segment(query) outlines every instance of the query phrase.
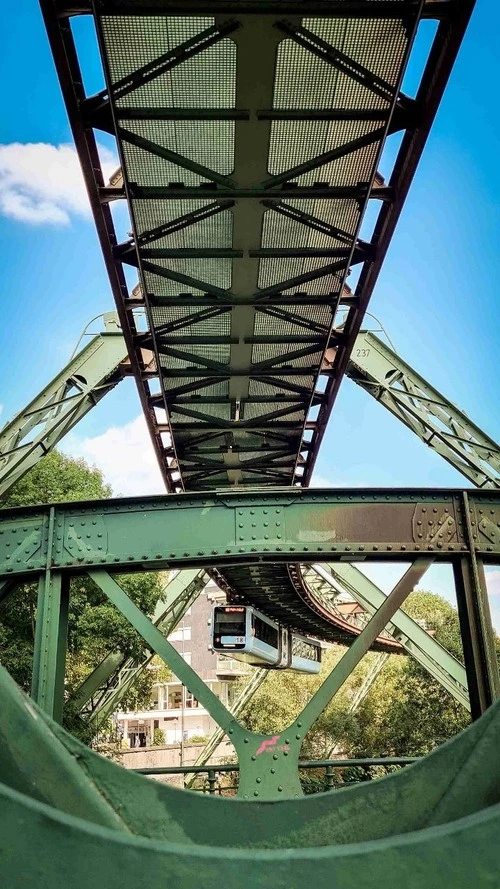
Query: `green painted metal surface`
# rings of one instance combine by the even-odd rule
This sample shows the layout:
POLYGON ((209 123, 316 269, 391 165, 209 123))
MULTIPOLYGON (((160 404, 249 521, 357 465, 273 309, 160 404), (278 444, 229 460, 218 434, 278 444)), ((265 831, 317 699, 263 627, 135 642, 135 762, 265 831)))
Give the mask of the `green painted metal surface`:
MULTIPOLYGON (((500 854, 493 837, 500 824, 498 770, 499 710, 494 706, 473 728, 406 774, 371 787, 305 800, 270 801, 273 797, 298 796, 297 759, 304 733, 398 609, 429 556, 453 560, 473 715, 488 707, 499 687, 482 565, 500 555, 499 498, 448 492, 304 493, 274 492, 84 505, 7 513, 0 518, 0 590, 32 576, 40 581, 33 693, 44 710, 59 719, 62 705, 68 576, 86 569, 156 653, 164 658, 233 739, 242 766, 240 792, 249 802, 217 801, 218 808, 122 772, 76 743, 0 674, 0 728, 6 753, 0 762, 4 816, 0 838, 0 862, 9 886, 137 886, 227 886, 295 887, 313 878, 318 887, 371 889, 390 879, 406 887, 497 886, 500 854), (272 737, 247 733, 112 579, 108 571, 281 562, 353 558, 410 558, 414 566, 386 599, 300 716, 286 731, 272 737)), ((169 490, 308 483, 329 413, 473 4, 447 4, 415 102, 399 92, 420 17, 442 15, 443 3, 333 4, 222 3, 215 9, 193 0, 180 5, 166 0, 101 0, 91 5, 41 2, 141 400, 169 490), (116 245, 92 128, 115 134, 131 217, 132 240, 116 245), (86 98, 68 18, 83 11, 94 16, 106 85, 99 94, 86 98), (389 188, 381 190, 377 166, 387 135, 405 131, 389 188), (370 198, 384 198, 372 245, 359 241, 359 227, 370 198), (122 264, 138 267, 141 287, 129 298, 122 264), (354 295, 344 287, 346 273, 356 261, 363 265, 354 295), (131 309, 140 304, 145 309, 147 332, 140 335, 131 309), (347 324, 338 329, 338 308, 348 305, 347 324)), ((7 442, 13 468, 6 484, 87 410, 97 382, 67 415, 67 381, 58 380, 7 442), (27 440, 36 419, 46 422, 40 439, 27 440)), ((495 457, 475 431, 462 464, 477 485, 491 483, 483 464, 495 457)), ((303 603, 292 582, 278 595, 278 607, 299 625, 320 610, 317 601, 303 603)), ((471 432, 439 402, 439 420, 449 422, 452 434, 437 436, 436 450, 460 463, 458 438, 471 432)), ((399 399, 401 417, 426 440, 421 414, 411 426, 412 410, 399 399)), ((332 614, 325 614, 315 626, 332 634, 332 614)))
POLYGON ((178 886, 187 889, 242 885, 263 889, 288 889, 312 882, 320 889, 377 889, 389 880, 408 889, 470 889, 494 889, 498 884, 500 849, 497 840, 500 823, 500 766, 497 754, 500 737, 500 702, 463 733, 411 767, 381 780, 299 799, 264 802, 214 798, 178 790, 126 771, 90 751, 41 713, 21 692, 4 671, 0 669, 0 689, 4 705, 0 719, 1 747, 9 753, 0 760, 0 795, 3 817, 0 845, 3 877, 10 889, 33 885, 46 889, 59 885, 88 889, 104 884, 112 889, 146 880, 151 889, 178 886))
MULTIPOLYGON (((118 707, 123 697, 152 660, 152 655, 147 653, 139 664, 128 658, 121 652, 110 653, 96 668, 68 700, 68 707, 77 711, 85 707, 88 719, 97 729, 118 707), (86 706, 91 698, 97 696, 95 705, 91 707, 86 706), (126 678, 118 679, 121 670, 127 670, 126 678)), ((152 621, 166 637, 174 630, 186 611, 195 600, 207 582, 208 576, 202 571, 191 569, 179 573, 168 584, 162 597, 155 610, 152 621)))
POLYGON ((272 799, 281 795, 300 796, 302 792, 299 779, 298 764, 302 743, 307 732, 348 677, 418 581, 428 566, 427 560, 419 559, 407 571, 389 595, 385 599, 364 629, 293 722, 283 731, 268 735, 252 732, 242 727, 235 717, 204 683, 182 656, 162 635, 111 577, 104 571, 90 571, 89 575, 146 641, 151 650, 156 652, 224 730, 234 745, 240 766, 239 794, 245 799, 255 798, 272 799))
POLYGON ((4 426, 0 433, 0 497, 46 454, 109 392, 123 379, 125 369, 124 364, 127 354, 126 346, 117 324, 116 313, 107 313, 108 331, 94 337, 29 404, 4 426))
POLYGON ((500 446, 462 412, 396 353, 371 332, 363 332, 358 335, 346 374, 402 422, 427 445, 445 459, 476 486, 482 488, 500 488, 500 446))
POLYGON ((69 598, 69 579, 56 572, 47 571, 40 577, 38 594, 36 628, 34 646, 32 684, 32 698, 51 716, 61 722, 63 705, 69 598))
MULTIPOLYGON (((386 629, 397 639, 407 652, 411 655, 466 708, 470 709, 466 672, 463 666, 421 626, 402 610, 397 609, 386 629)), ((316 579, 327 587, 331 595, 339 588, 349 593, 369 614, 373 614, 384 600, 386 596, 375 584, 353 565, 338 562, 324 566, 313 566, 312 570, 306 573, 306 581, 316 589, 316 579)))
POLYGON ((0 516, 0 576, 25 576, 45 570, 48 565, 59 570, 84 570, 89 567, 122 570, 221 565, 251 560, 293 562, 325 561, 347 555, 352 560, 369 558, 375 560, 407 559, 430 554, 434 559, 450 560, 474 550, 478 556, 493 561, 500 555, 500 492, 469 491, 465 500, 463 492, 451 489, 441 491, 382 489, 361 492, 287 488, 274 490, 182 495, 55 505, 55 532, 52 544, 47 536, 51 506, 1 511, 0 516), (469 516, 471 528, 464 521, 469 516))

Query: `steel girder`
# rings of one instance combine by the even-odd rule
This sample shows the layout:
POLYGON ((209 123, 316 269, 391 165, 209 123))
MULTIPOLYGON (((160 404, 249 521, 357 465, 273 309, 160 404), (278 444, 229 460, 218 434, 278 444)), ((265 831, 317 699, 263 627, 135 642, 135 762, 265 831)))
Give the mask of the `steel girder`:
MULTIPOLYGON (((358 636, 291 724, 281 732, 271 735, 256 733, 242 727, 235 717, 196 673, 153 623, 145 616, 113 578, 104 570, 88 569, 89 576, 146 642, 149 649, 157 654, 200 702, 229 737, 235 747, 240 765, 239 795, 246 799, 254 797, 273 799, 284 793, 290 796, 300 796, 302 792, 298 776, 298 766, 301 746, 305 735, 343 684, 403 603, 430 563, 427 558, 418 557, 382 602, 358 636), (257 757, 268 748, 273 748, 272 767, 267 769, 257 757)), ((57 679, 47 670, 39 676, 51 678, 54 697, 62 699, 57 679)), ((54 710, 52 698, 43 701, 44 709, 50 713, 54 710)), ((45 583, 45 603, 42 598, 41 607, 45 607, 49 585, 45 583)), ((57 621, 52 620, 51 626, 58 632, 57 621)), ((54 643, 51 647, 56 652, 54 643)))
MULTIPOLYGON (((466 708, 470 709, 469 695, 465 668, 434 638, 405 612, 399 609, 393 616, 385 630, 403 647, 405 651, 413 657, 457 700, 466 708)), ((371 581, 353 565, 348 565, 339 562, 328 566, 315 565, 305 572, 305 582, 314 589, 316 594, 333 603, 339 591, 348 592, 365 610, 362 622, 362 626, 385 600, 385 594, 371 581)))
MULTIPOLYGON (((390 873, 393 883, 413 889, 440 889, 444 885, 458 889, 488 889, 496 884, 500 862, 498 832, 500 825, 498 747, 500 740, 499 704, 457 737, 418 762, 379 782, 364 782, 343 791, 317 794, 301 799, 277 799, 273 802, 239 801, 180 791, 123 769, 85 747, 44 716, 0 669, 2 747, 10 756, 0 758, 0 798, 4 816, 0 842, 3 872, 10 889, 23 889, 27 885, 51 889, 63 878, 76 889, 91 889, 104 880, 108 889, 140 885, 146 873, 149 889, 163 889, 168 884, 197 889, 202 879, 204 889, 243 885, 251 889, 287 889, 313 882, 317 889, 343 889, 378 889, 390 873)), ((257 758, 261 768, 253 787, 262 787, 263 775, 277 764, 271 749, 257 758)))
POLYGON ((116 386, 127 372, 127 352, 123 337, 116 324, 115 313, 108 313, 106 321, 107 331, 96 336, 83 348, 41 392, 0 431, 0 497, 46 454, 50 452, 67 433, 110 391, 116 386))
MULTIPOLYGON (((152 653, 146 652, 140 664, 119 651, 110 653, 91 673, 67 701, 67 707, 73 711, 84 711, 84 715, 97 729, 118 706, 121 700, 153 658, 152 653), (122 671, 127 671, 126 678, 121 678, 122 671)), ((157 605, 152 621, 165 636, 169 636, 210 579, 204 572, 191 569, 179 572, 167 585, 165 591, 157 605)))
MULTIPOLYGON (((226 566, 211 571, 219 587, 225 591, 230 601, 245 603, 250 602, 256 607, 279 622, 284 622, 312 636, 319 636, 333 642, 348 646, 361 633, 361 628, 352 624, 344 618, 330 601, 321 596, 317 589, 306 584, 297 565, 253 562, 249 564, 226 566)), ((390 634, 384 633, 374 641, 373 650, 398 654, 402 653, 402 647, 390 634)))
POLYGON ((200 678, 177 650, 163 636, 106 571, 90 570, 88 574, 146 642, 149 648, 161 657, 179 679, 200 702, 229 737, 235 747, 240 765, 239 794, 244 799, 254 798, 273 799, 284 793, 290 796, 302 796, 298 772, 300 750, 305 735, 378 637, 395 612, 405 600, 428 565, 426 559, 416 559, 373 616, 296 718, 284 731, 271 735, 254 732, 243 727, 207 685, 200 678), (258 755, 268 748, 274 748, 272 768, 263 770, 258 755))
POLYGON ((371 332, 361 332, 357 338, 347 370, 348 376, 400 420, 426 444, 447 460, 452 466, 479 488, 500 488, 500 449, 497 443, 488 436, 462 411, 454 405, 384 343, 371 332))
POLYGON ((27 578, 48 568, 74 572, 92 566, 123 571, 176 567, 244 564, 247 560, 276 563, 323 561, 338 558, 384 560, 402 560, 419 554, 450 561, 471 553, 493 563, 500 554, 500 493, 487 491, 444 489, 430 492, 424 489, 378 489, 365 491, 293 488, 270 491, 209 493, 94 501, 2 510, 0 514, 0 577, 27 578))
MULTIPOLYGON (((315 490, 287 489, 268 492, 181 495, 139 500, 105 501, 2 511, 0 518, 0 582, 4 577, 20 580, 39 576, 41 593, 49 600, 55 588, 57 601, 47 626, 54 639, 65 616, 57 592, 68 573, 102 569, 120 571, 203 565, 216 566, 226 572, 244 562, 282 564, 343 559, 401 560, 429 558, 452 562, 454 567, 472 713, 476 717, 497 695, 498 675, 487 595, 482 566, 484 561, 498 561, 500 554, 500 494, 488 491, 374 491, 361 494, 315 490), (197 530, 195 547, 187 548, 194 526, 197 530)), ((284 623, 336 642, 340 634, 332 612, 327 612, 311 590, 300 598, 294 585, 280 587, 265 610, 274 609, 284 623)), ((258 584, 244 592, 249 601, 260 592, 258 584)), ((52 671, 59 671, 56 653, 52 671)), ((370 643, 378 645, 378 635, 370 643)))
POLYGON ((91 10, 88 5, 42 0, 45 20, 142 402, 169 490, 205 488, 231 484, 308 484, 320 441, 368 301, 473 6, 472 1, 459 4, 398 2, 307 4, 308 20, 296 15, 299 6, 269 2, 232 5, 231 20, 200 3, 97 2, 93 7, 106 76, 106 88, 95 96, 85 97, 69 23, 72 15, 91 10), (117 245, 107 201, 119 195, 119 187, 104 188, 92 128, 102 128, 117 135, 133 226, 133 241, 117 245), (400 94, 401 79, 419 19, 439 18, 438 31, 415 102, 400 94), (387 134, 397 129, 405 132, 390 184, 385 190, 375 170, 387 134), (359 241, 359 224, 368 199, 384 199, 371 245, 359 241), (128 296, 122 263, 138 267, 142 292, 128 296), (352 262, 363 263, 360 281, 353 295, 342 288, 352 262), (146 308, 150 330, 144 338, 135 328, 132 311, 140 303, 146 308), (332 360, 325 393, 315 389, 326 347, 332 360), (346 327, 331 339, 340 300, 350 305, 346 327), (144 349, 154 358, 153 372, 145 366, 144 349), (259 50, 259 78, 255 78, 255 49, 259 50))

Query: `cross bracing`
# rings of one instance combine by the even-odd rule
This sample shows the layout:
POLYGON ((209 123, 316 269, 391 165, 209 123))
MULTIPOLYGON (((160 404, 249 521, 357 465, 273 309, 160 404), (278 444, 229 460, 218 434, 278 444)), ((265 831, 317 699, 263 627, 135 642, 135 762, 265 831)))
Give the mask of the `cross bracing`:
MULTIPOLYGON (((299 802, 298 765, 303 737, 369 650, 399 620, 398 612, 432 560, 452 561, 472 715, 476 719, 498 696, 498 669, 483 568, 499 559, 499 491, 310 492, 292 486, 308 484, 319 444, 367 304, 473 4, 464 0, 283 0, 41 0, 135 376, 171 497, 162 499, 50 506, 2 513, 0 595, 15 580, 39 580, 32 704, 0 668, 3 707, 0 730, 7 755, 0 762, 0 789, 5 811, 0 847, 10 885, 54 886, 64 873, 82 889, 106 879, 110 887, 136 884, 146 875, 152 889, 172 883, 198 887, 202 868, 207 889, 226 883, 280 889, 312 879, 317 887, 379 886, 388 873, 403 886, 494 886, 498 871, 498 770, 492 752, 498 747, 499 711, 495 705, 467 732, 403 774, 371 786, 299 802), (244 728, 119 585, 112 572, 173 565, 247 571, 248 564, 290 572, 290 564, 354 559, 409 559, 411 565, 388 595, 368 596, 375 613, 298 716, 278 734, 266 735, 244 728), (239 804, 207 801, 121 773, 74 740, 49 717, 62 714, 70 575, 85 573, 142 638, 174 671, 232 739, 240 763, 239 804), (315 79, 300 75, 300 52, 334 70, 335 89, 346 77, 352 91, 368 90, 373 104, 331 100, 323 107, 251 102, 278 80, 281 52, 287 64, 286 90, 315 79), (108 81, 103 91, 85 98, 68 17, 94 14, 108 81), (419 19, 438 18, 438 30, 415 102, 400 93, 403 71, 419 19), (92 130, 95 126, 117 135, 124 182, 104 185, 92 130), (377 161, 387 135, 404 132, 395 169, 387 185, 376 178, 377 161), (132 240, 118 244, 107 202, 126 195, 132 218, 132 240), (368 200, 383 201, 373 237, 363 240, 359 225, 368 200), (149 213, 156 203, 197 202, 139 225, 139 203, 149 213), (217 78, 181 75, 218 51, 217 78), (141 287, 128 295, 123 264, 137 267, 141 287), (345 289, 346 273, 356 261, 362 271, 353 293, 345 289), (164 78, 161 108, 138 98, 156 89, 164 78), (145 306, 149 328, 139 334, 132 311, 145 306), (224 103, 231 70, 231 52, 236 56, 234 98, 224 103), (199 243, 190 233, 204 227, 219 234, 199 243), (196 448, 209 441, 211 464, 202 464, 196 448), (348 309, 347 323, 339 327, 335 313, 342 302, 348 309), (359 179, 345 183, 339 173, 351 164, 359 179), (357 202, 354 223, 340 216, 352 201, 357 202), (289 234, 296 225, 309 231, 300 244, 289 234), (333 39, 331 32, 356 36, 355 45, 333 39), (270 387, 252 399, 253 379, 270 387), (376 68, 381 45, 384 58, 391 72, 376 68), (289 445, 282 465, 273 449, 289 445), (222 101, 206 101, 211 89, 219 89, 222 101), (287 161, 271 167, 272 150, 287 161), (326 390, 316 386, 321 372, 328 377, 326 390), (371 155, 365 179, 360 158, 371 155), (312 310, 329 310, 328 324, 312 310), (254 329, 259 314, 267 317, 260 331, 254 329), (249 454, 258 454, 257 464, 245 465, 249 454), (269 490, 280 477, 287 487, 269 490), (197 102, 181 98, 195 89, 197 102)), ((435 417, 423 417, 427 394, 396 388, 386 400, 421 438, 435 417)), ((442 429, 447 420, 438 403, 441 436, 448 460, 462 431, 442 429)), ((478 446, 489 469, 493 451, 476 439, 464 449, 462 472, 478 446)), ((256 595, 261 580, 257 574, 248 594, 256 595)))
POLYGON ((471 4, 380 2, 307 4, 307 17, 296 3, 173 3, 101 2, 93 6, 43 0, 42 6, 144 410, 169 491, 213 489, 234 485, 308 485, 319 445, 370 296, 468 18, 471 4), (94 12, 105 77, 104 89, 92 96, 84 95, 70 28, 71 15, 94 12), (403 76, 420 19, 439 19, 438 32, 415 100, 401 92, 403 76), (116 135, 123 177, 107 188, 100 172, 93 127, 116 135), (107 202, 126 196, 133 226, 130 239, 118 244, 107 202), (387 137, 397 131, 404 135, 391 179, 386 185, 376 170, 387 137), (368 201, 380 201, 379 218, 370 242, 360 237, 360 226, 368 201), (140 286, 130 295, 125 283, 124 264, 138 269, 140 286), (145 307, 149 330, 139 334, 132 311, 139 305, 145 307), (362 270, 354 293, 344 283, 355 264, 362 270), (347 323, 338 330, 338 306, 348 307, 347 323), (328 348, 326 386, 318 384, 328 348))

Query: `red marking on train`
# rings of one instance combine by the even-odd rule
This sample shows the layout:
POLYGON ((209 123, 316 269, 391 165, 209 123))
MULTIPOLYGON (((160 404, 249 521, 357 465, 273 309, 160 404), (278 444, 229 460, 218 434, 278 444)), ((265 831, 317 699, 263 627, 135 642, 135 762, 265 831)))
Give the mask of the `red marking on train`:
POLYGON ((274 747, 279 739, 279 734, 269 739, 264 740, 261 744, 257 750, 255 754, 256 756, 266 751, 269 747, 274 747))

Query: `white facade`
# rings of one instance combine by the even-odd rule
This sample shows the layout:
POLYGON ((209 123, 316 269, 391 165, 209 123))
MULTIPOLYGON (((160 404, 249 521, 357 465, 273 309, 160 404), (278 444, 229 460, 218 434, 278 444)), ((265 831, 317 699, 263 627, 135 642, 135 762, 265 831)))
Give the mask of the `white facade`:
MULTIPOLYGON (((179 681, 174 677, 171 682, 154 684, 150 708, 139 712, 116 712, 114 716, 123 746, 133 748, 153 745, 155 729, 162 731, 165 744, 174 744, 188 741, 193 738, 208 738, 218 726, 207 712, 179 681)), ((211 582, 200 595, 168 638, 187 663, 191 666, 215 694, 228 706, 232 704, 234 680, 245 674, 248 670, 242 662, 215 654, 209 647, 210 638, 209 627, 214 601, 224 600, 224 594, 211 582)))

